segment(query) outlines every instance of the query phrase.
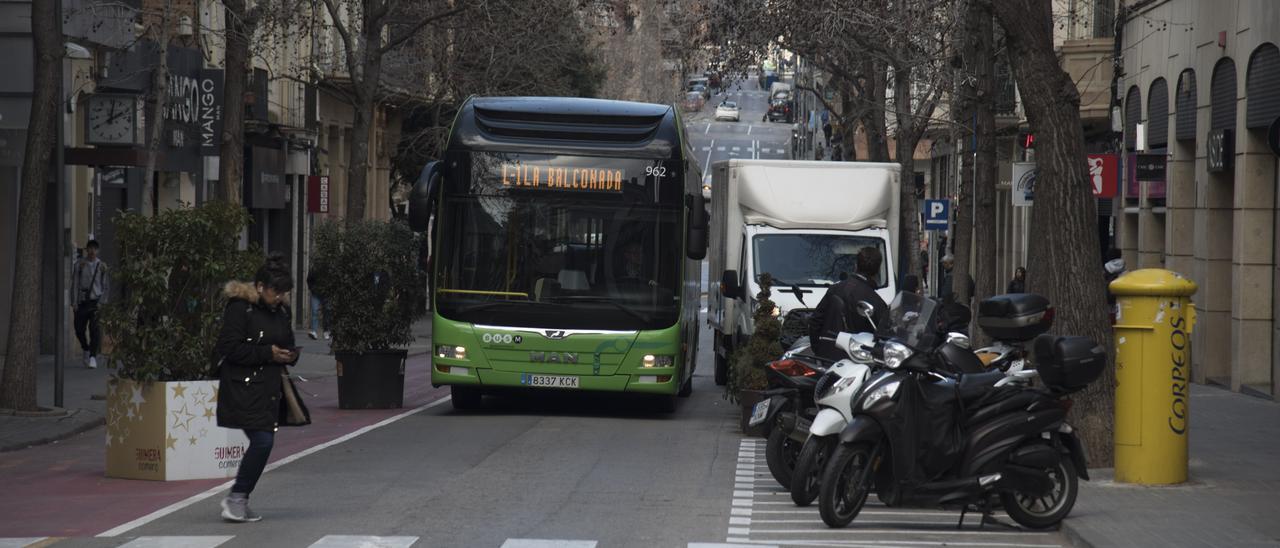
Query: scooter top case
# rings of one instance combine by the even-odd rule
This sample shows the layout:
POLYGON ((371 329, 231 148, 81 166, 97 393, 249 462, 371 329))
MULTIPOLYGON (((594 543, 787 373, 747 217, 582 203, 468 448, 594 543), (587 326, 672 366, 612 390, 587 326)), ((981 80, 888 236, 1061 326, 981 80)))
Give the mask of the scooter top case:
POLYGON ((978 324, 986 334, 997 340, 1020 342, 1029 341, 1046 332, 1053 326, 1054 312, 1048 299, 1036 294, 1020 293, 995 296, 982 301, 979 305, 978 324))

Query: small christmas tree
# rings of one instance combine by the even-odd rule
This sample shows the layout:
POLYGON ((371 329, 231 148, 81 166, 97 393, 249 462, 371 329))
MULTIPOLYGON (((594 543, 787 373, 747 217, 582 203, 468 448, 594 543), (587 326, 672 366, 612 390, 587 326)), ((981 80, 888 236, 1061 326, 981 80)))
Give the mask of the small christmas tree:
POLYGON ((760 279, 761 290, 756 297, 757 306, 753 314, 754 331, 747 344, 737 349, 732 358, 729 378, 726 387, 726 398, 736 403, 742 390, 761 390, 768 387, 764 369, 768 363, 778 358, 784 352, 779 341, 782 325, 774 313, 776 305, 771 299, 772 276, 765 272, 760 279))

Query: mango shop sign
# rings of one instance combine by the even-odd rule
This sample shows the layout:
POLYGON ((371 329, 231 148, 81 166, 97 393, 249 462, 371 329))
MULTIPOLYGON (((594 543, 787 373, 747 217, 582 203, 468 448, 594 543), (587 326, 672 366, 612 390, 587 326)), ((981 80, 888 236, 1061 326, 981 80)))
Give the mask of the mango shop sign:
POLYGON ((222 123, 224 72, 220 69, 202 69, 197 78, 196 114, 201 156, 215 156, 220 154, 222 123))

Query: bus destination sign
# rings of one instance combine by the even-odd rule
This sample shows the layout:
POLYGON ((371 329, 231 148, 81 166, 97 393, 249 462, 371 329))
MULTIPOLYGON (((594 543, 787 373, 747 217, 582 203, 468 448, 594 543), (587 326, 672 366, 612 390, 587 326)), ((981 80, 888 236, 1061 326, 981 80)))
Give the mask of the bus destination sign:
POLYGON ((574 191, 622 192, 622 184, 626 180, 622 169, 565 167, 515 162, 517 163, 503 163, 501 167, 501 178, 503 187, 574 191))

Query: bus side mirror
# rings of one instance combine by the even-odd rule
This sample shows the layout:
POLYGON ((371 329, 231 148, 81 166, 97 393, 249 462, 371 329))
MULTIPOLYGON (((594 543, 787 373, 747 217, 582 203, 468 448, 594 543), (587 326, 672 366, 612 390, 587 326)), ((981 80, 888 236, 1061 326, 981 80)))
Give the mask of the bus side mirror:
POLYGON ((440 161, 433 161, 426 164, 411 190, 408 203, 409 213, 409 222, 411 229, 417 232, 426 231, 429 227, 431 215, 434 211, 435 199, 439 192, 439 187, 441 179, 442 165, 440 161))
POLYGON ((709 230, 709 216, 706 210, 706 201, 700 192, 696 194, 686 195, 686 202, 689 208, 686 253, 688 258, 694 260, 703 260, 707 253, 709 230))

